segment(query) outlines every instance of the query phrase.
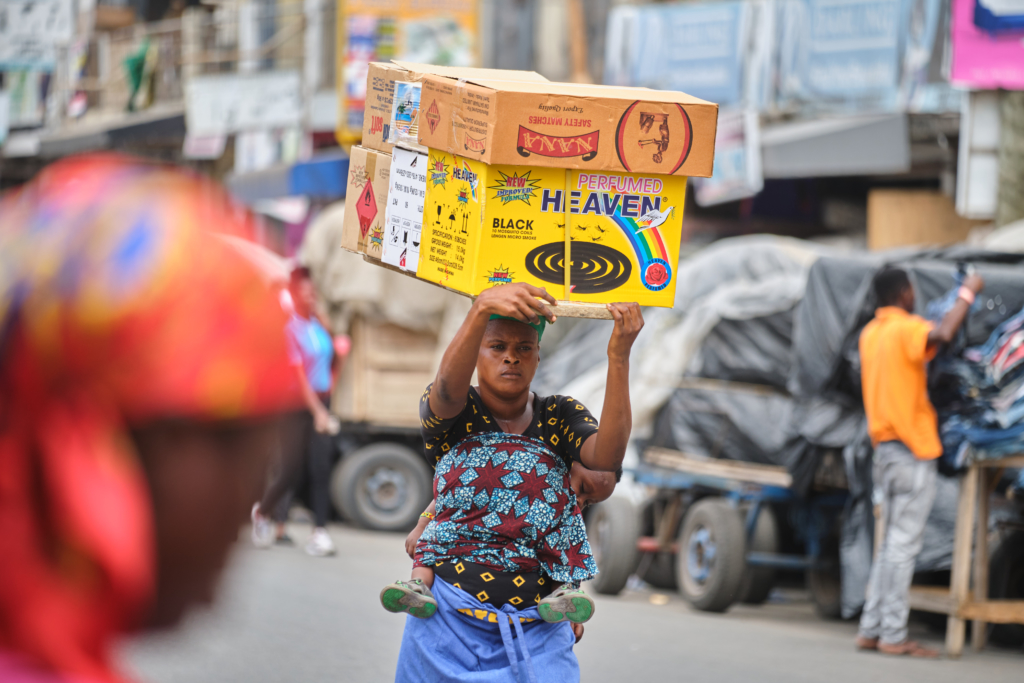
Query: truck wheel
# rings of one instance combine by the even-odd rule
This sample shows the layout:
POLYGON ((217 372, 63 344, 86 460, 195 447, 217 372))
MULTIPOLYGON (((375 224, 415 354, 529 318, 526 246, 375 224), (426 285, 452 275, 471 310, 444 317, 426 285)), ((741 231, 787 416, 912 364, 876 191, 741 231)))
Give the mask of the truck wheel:
POLYGON ((593 582, 594 589, 598 594, 617 595, 625 586, 630 575, 636 566, 637 542, 639 535, 639 519, 634 505, 629 499, 621 496, 615 496, 595 505, 586 524, 591 547, 599 572, 593 582))
POLYGON ((420 514, 432 498, 432 475, 422 457, 404 445, 390 442, 379 442, 364 447, 343 458, 333 471, 331 485, 332 500, 346 518, 365 528, 384 531, 408 530, 414 527, 420 514))
POLYGON ((722 613, 738 599, 745 566, 745 540, 744 527, 738 511, 720 498, 705 498, 692 505, 686 514, 679 538, 678 583, 684 598, 698 610, 722 613))
MULTIPOLYGON (((635 572, 640 579, 654 588, 666 590, 677 590, 677 578, 676 557, 675 553, 666 551, 653 553, 647 552, 639 554, 637 566, 635 572)), ((644 505, 641 514, 641 530, 644 536, 652 536, 656 534, 657 522, 655 515, 655 506, 657 501, 651 500, 644 505)))
MULTIPOLYGON (((746 566, 741 584, 740 592, 741 600, 744 604, 761 605, 766 601, 775 583, 776 571, 773 567, 756 567, 746 566)), ((749 550, 755 552, 774 553, 778 552, 778 526, 774 512, 770 507, 762 506, 755 527, 753 537, 749 544, 749 550)))
MULTIPOLYGON (((1017 531, 1005 537, 992 554, 990 560, 990 572, 989 595, 990 599, 1024 600, 1024 531, 1017 531)), ((990 639, 996 644, 1008 647, 1020 647, 1024 642, 1024 625, 1016 624, 999 624, 990 626, 990 639)))

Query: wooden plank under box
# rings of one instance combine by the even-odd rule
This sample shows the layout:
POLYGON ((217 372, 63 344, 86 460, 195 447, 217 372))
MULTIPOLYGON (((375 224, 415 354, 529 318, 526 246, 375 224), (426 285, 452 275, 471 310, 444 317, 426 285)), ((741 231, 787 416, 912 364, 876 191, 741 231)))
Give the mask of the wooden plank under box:
POLYGON ((659 447, 648 447, 644 453, 644 459, 647 463, 687 474, 738 481, 744 483, 788 488, 792 486, 792 477, 784 467, 729 460, 708 458, 659 447))

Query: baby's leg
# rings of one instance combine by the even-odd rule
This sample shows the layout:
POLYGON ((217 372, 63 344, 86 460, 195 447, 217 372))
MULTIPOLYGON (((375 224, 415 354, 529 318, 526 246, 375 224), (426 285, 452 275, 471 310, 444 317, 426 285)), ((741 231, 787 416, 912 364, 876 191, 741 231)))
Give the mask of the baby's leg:
POLYGON ((566 583, 540 601, 538 608, 541 618, 545 621, 553 623, 568 621, 581 624, 589 620, 595 611, 595 605, 592 599, 576 584, 566 583))
POLYGON ((380 597, 381 602, 385 609, 391 612, 405 612, 417 618, 429 618, 437 611, 437 602, 430 590, 434 580, 434 571, 428 567, 413 567, 411 579, 408 583, 400 580, 385 587, 382 591, 380 597))
POLYGON ((411 580, 421 580, 428 588, 432 587, 434 579, 434 571, 429 567, 418 566, 413 568, 411 576, 411 580))

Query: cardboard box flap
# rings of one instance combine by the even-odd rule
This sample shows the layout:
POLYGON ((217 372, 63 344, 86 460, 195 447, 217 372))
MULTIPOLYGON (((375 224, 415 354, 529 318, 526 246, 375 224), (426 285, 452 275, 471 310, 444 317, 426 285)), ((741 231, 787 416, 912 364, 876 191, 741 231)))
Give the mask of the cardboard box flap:
POLYGON ((413 73, 426 74, 455 79, 471 80, 476 78, 501 81, 547 83, 548 79, 535 71, 504 70, 480 68, 432 65, 398 60, 394 60, 390 62, 413 73))
POLYGON ((478 78, 503 82, 525 81, 539 83, 547 82, 545 78, 536 72, 441 66, 404 61, 381 61, 369 63, 367 73, 367 82, 361 144, 365 147, 388 153, 394 148, 390 140, 390 122, 393 109, 396 82, 420 82, 426 78, 436 78, 447 83, 455 83, 457 79, 478 78))
POLYGON ((670 91, 636 87, 611 86, 553 82, 534 82, 507 80, 494 78, 460 77, 460 80, 499 92, 503 91, 518 93, 540 94, 556 96, 571 96, 597 98, 608 98, 684 104, 717 106, 713 103, 679 91, 670 91))

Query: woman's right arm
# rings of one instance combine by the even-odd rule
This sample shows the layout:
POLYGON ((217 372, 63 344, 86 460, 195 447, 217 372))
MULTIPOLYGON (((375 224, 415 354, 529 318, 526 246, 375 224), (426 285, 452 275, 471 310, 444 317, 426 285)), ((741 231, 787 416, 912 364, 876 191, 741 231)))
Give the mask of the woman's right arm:
POLYGON ((429 407, 434 415, 442 419, 454 418, 464 409, 485 329, 491 315, 500 315, 515 318, 521 321, 536 323, 541 315, 551 322, 555 322, 555 317, 539 297, 554 305, 555 299, 543 289, 523 282, 496 286, 483 291, 475 300, 469 313, 445 352, 429 396, 429 407))

